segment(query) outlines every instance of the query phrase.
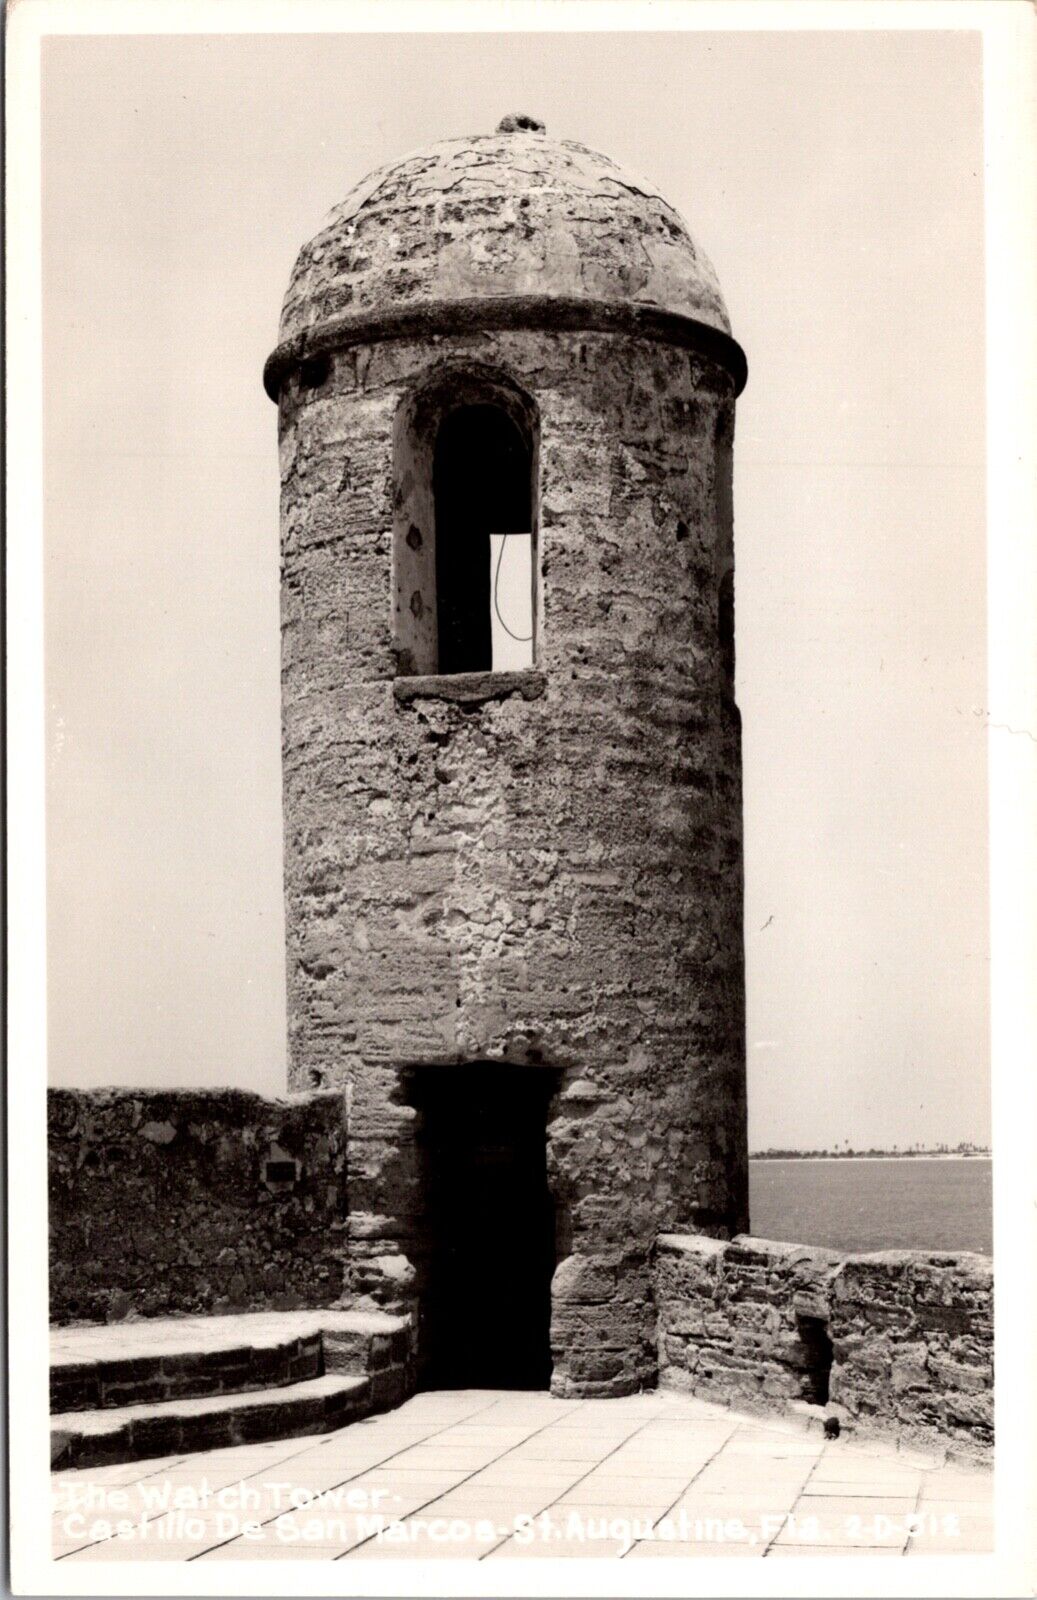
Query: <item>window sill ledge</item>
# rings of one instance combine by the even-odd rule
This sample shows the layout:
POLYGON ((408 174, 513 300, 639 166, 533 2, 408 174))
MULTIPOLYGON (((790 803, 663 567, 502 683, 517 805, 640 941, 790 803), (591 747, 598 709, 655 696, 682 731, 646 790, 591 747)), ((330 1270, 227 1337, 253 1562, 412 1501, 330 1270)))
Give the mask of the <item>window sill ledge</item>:
POLYGON ((419 699, 435 699, 470 705, 506 698, 516 694, 527 700, 539 699, 545 692, 546 680, 543 673, 534 669, 517 671, 492 671, 400 677, 392 681, 395 700, 406 703, 419 699))

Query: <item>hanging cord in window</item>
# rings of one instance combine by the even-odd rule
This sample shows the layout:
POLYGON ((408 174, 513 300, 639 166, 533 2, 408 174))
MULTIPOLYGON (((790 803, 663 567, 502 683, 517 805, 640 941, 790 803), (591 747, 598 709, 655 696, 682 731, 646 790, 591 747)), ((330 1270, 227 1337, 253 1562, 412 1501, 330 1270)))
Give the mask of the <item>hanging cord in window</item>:
MULTIPOLYGON (((498 600, 498 589, 499 577, 506 540, 510 536, 515 536, 517 531, 498 535, 501 541, 495 566, 493 589, 493 604, 496 617, 507 635, 517 642, 531 642, 534 635, 521 636, 514 633, 507 625, 501 613, 498 600)), ((530 534, 522 534, 521 536, 532 538, 530 534)))

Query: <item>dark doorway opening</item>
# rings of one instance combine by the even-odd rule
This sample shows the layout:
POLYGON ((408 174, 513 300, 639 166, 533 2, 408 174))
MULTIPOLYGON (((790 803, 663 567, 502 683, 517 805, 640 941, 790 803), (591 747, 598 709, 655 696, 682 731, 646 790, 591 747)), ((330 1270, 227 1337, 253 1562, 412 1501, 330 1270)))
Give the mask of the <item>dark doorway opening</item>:
POLYGON ((803 1361, 802 1374, 802 1397, 810 1402, 821 1405, 827 1404, 829 1396, 830 1375, 833 1362, 833 1347, 825 1321, 820 1318, 797 1313, 797 1329, 803 1361))
POLYGON ((423 1199, 424 1248, 421 1254, 419 1344, 424 1387, 544 1389, 550 1382, 550 1284, 555 1264, 554 1209, 547 1181, 546 1130, 548 1102, 555 1086, 552 1072, 487 1062, 456 1067, 430 1068, 412 1073, 407 1096, 418 1111, 417 1148, 423 1199))
POLYGON ((532 525, 532 450, 515 423, 501 408, 487 404, 458 406, 443 419, 436 438, 433 475, 435 519, 436 591, 439 672, 444 674, 492 670, 492 609, 494 602, 490 534, 531 534, 532 525))

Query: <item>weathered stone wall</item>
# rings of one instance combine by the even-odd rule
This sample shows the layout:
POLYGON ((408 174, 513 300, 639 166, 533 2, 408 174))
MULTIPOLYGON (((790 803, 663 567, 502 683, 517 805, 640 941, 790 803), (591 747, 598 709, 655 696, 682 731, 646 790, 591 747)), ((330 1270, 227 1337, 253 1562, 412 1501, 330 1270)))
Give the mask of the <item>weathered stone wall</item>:
POLYGON ((833 1280, 830 1326, 837 1364, 833 1369, 834 1398, 846 1416, 864 1422, 892 1418, 903 1431, 929 1433, 986 1449, 993 1443, 993 1266, 991 1258, 970 1253, 928 1254, 912 1251, 890 1251, 847 1258, 833 1280))
POLYGON ((889 1431, 907 1439, 949 1443, 964 1455, 984 1455, 993 1443, 992 1260, 976 1254, 891 1251, 855 1255, 740 1236, 728 1243, 693 1236, 659 1238, 653 1276, 658 1311, 660 1383, 740 1406, 781 1409, 800 1401, 825 1405, 826 1414, 859 1431, 889 1431))
POLYGON ((274 1100, 243 1091, 49 1090, 50 1316, 55 1323, 116 1320, 130 1314, 153 1315, 328 1306, 341 1300, 346 1231, 344 1102, 341 1093, 310 1094, 274 1100))
POLYGON ((731 569, 728 468, 734 405, 732 377, 708 359, 660 341, 613 333, 502 331, 386 341, 337 351, 315 388, 288 377, 281 388, 283 707, 289 1022, 293 1086, 347 1085, 351 1098, 349 1185, 353 1292, 393 1305, 412 1295, 422 1226, 413 1147, 414 1112, 401 1101, 399 1070, 416 1065, 496 1059, 541 1064, 561 1075, 549 1125, 549 1174, 573 1264, 556 1281, 555 1389, 613 1393, 653 1380, 655 1327, 649 1280, 650 1242, 661 1229, 735 1232, 747 1223, 743 1000, 740 730, 718 624, 720 578, 731 569), (392 625, 394 510, 407 487, 394 478, 394 427, 401 405, 452 368, 499 376, 528 395, 539 419, 538 549, 541 589, 536 671, 477 682, 399 677, 392 625), (600 1293, 609 1282, 623 1314, 600 1293))

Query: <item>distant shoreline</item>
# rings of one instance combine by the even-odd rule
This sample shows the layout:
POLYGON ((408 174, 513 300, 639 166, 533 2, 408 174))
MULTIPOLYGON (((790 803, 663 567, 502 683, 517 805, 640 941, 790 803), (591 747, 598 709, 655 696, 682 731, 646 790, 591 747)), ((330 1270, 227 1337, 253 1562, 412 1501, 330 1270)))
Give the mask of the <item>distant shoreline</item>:
POLYGON ((795 1161, 814 1162, 881 1161, 992 1161, 991 1151, 975 1151, 973 1152, 920 1153, 848 1154, 816 1154, 784 1153, 780 1155, 750 1154, 749 1160, 755 1162, 790 1162, 795 1161))

